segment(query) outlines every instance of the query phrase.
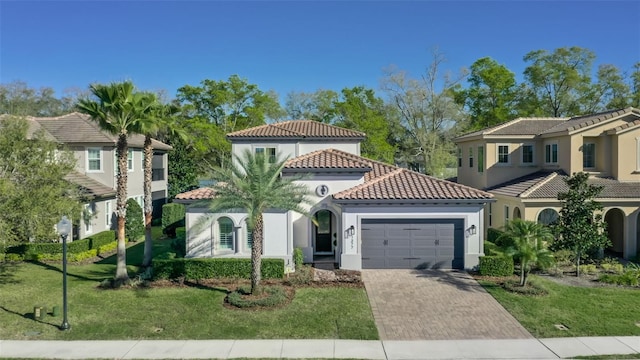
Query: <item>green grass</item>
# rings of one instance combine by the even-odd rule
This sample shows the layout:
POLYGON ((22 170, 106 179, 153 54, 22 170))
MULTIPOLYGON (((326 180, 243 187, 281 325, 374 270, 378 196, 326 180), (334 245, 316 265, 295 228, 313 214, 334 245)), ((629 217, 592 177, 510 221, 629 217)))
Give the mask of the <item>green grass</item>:
POLYGON ((532 280, 549 290, 549 295, 538 297, 525 296, 511 293, 489 281, 481 280, 480 282, 491 295, 496 299, 536 338, 554 337, 601 336, 640 336, 640 328, 635 324, 640 322, 640 308, 637 303, 640 298, 640 291, 635 289, 611 288, 590 288, 561 285, 548 280, 532 276, 532 280), (553 324, 564 324, 569 330, 557 330, 553 324))
MULTIPOLYGON (((292 303, 285 307, 271 310, 249 311, 228 309, 223 306, 225 290, 202 287, 177 287, 101 290, 96 288, 102 280, 112 277, 115 271, 115 255, 94 264, 68 266, 69 321, 72 329, 66 333, 56 328, 62 321, 61 317, 48 316, 42 321, 34 321, 31 315, 35 305, 51 308, 62 305, 62 277, 60 264, 36 264, 32 263, 0 264, 0 339, 39 339, 62 340, 101 339, 105 340, 126 339, 261 339, 304 338, 378 339, 377 332, 364 288, 298 288, 292 303)), ((141 261, 144 245, 142 241, 127 249, 130 277, 135 274, 141 261)), ((170 249, 171 240, 159 240, 155 242, 154 255, 170 249)))

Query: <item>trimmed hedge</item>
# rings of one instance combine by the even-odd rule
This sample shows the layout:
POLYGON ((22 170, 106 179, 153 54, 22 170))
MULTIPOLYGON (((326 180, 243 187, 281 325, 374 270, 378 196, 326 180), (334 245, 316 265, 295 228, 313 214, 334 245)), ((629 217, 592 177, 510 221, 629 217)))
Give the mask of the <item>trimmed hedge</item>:
POLYGON ((169 234, 175 236, 175 229, 179 227, 184 226, 184 222, 186 213, 185 207, 183 204, 173 203, 164 204, 162 208, 162 227, 163 233, 169 234))
POLYGON ((494 256, 499 255, 499 251, 500 251, 499 247, 493 243, 488 241, 484 241, 484 254, 487 256, 494 256))
MULTIPOLYGON (((249 279, 251 272, 251 259, 243 258, 199 258, 195 259, 176 258, 172 259, 154 259, 152 264, 154 271, 154 276, 159 279, 174 279, 182 277, 188 280, 193 280, 219 278, 242 278, 249 279)), ((262 260, 261 272, 264 279, 284 278, 284 259, 270 259, 266 258, 262 260)))
POLYGON ((513 275, 514 271, 514 264, 513 259, 508 257, 494 256, 483 256, 479 258, 479 271, 481 275, 486 276, 509 276, 513 275))
POLYGON ((486 240, 492 243, 496 244, 496 240, 504 233, 502 231, 494 228, 488 228, 487 231, 487 238, 486 240))
MULTIPOLYGON (((67 243, 67 251, 72 254, 85 252, 96 249, 109 243, 115 241, 115 231, 111 230, 107 230, 83 239, 70 242, 67 243)), ((24 243, 7 248, 7 253, 18 254, 28 258, 37 258, 38 255, 49 254, 62 254, 62 243, 24 243)))

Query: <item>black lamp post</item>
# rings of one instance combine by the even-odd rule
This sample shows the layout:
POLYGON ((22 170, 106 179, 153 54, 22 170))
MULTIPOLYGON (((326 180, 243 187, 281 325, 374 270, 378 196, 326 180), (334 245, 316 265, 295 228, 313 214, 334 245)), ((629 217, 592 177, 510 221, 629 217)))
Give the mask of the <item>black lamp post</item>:
POLYGON ((60 326, 60 330, 69 330, 70 328, 67 315, 68 314, 67 297, 67 238, 71 231, 71 223, 67 217, 63 216, 59 223, 57 225, 57 231, 62 238, 63 242, 63 322, 60 326))

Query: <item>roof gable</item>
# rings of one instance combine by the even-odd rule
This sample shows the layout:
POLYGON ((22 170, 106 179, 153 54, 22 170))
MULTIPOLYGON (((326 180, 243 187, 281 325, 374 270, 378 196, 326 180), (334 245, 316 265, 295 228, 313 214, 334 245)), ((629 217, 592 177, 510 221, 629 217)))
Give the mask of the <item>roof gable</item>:
POLYGON ((292 120, 282 122, 254 127, 234 132, 227 134, 227 137, 233 140, 246 138, 251 139, 259 138, 263 139, 267 138, 280 139, 284 138, 299 139, 305 138, 320 139, 347 139, 362 140, 366 135, 361 132, 343 128, 311 120, 292 120))
POLYGON ((326 149, 313 152, 288 160, 285 164, 284 171, 306 172, 316 170, 333 170, 340 171, 363 172, 367 172, 372 170, 370 162, 363 158, 358 157, 343 151, 332 149, 326 149))

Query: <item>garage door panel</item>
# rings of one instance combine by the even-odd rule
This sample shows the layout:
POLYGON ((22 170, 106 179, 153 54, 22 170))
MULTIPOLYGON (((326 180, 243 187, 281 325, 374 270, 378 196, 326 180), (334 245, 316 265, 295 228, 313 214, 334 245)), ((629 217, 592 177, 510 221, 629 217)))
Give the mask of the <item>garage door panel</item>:
POLYGON ((364 219, 362 230, 362 248, 363 268, 462 268, 464 263, 464 244, 463 221, 454 219, 418 219, 414 220, 406 219, 364 219))

